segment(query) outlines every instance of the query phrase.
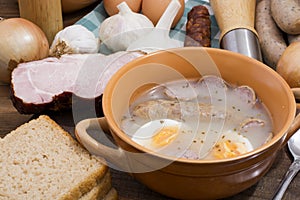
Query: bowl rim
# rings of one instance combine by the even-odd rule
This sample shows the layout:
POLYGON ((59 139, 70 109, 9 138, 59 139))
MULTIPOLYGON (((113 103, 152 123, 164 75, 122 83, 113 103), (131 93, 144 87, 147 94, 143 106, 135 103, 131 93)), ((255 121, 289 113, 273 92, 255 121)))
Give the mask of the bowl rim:
POLYGON ((264 152, 274 145, 279 143, 280 146, 285 139, 285 138, 290 127, 295 118, 296 112, 296 104, 294 96, 292 91, 286 81, 274 70, 270 67, 263 63, 259 61, 244 55, 234 52, 222 49, 213 48, 209 47, 182 47, 172 49, 157 51, 140 57, 126 64, 119 70, 115 73, 108 83, 104 91, 102 105, 105 118, 106 118, 112 133, 116 134, 122 141, 144 153, 149 154, 152 156, 168 160, 175 162, 195 164, 211 164, 233 162, 242 160, 251 157, 255 157, 264 152), (255 65, 257 65, 270 73, 282 84, 284 88, 289 101, 289 110, 288 117, 286 120, 286 122, 279 132, 269 141, 261 146, 251 151, 232 158, 218 159, 209 160, 199 159, 194 159, 180 158, 168 156, 151 151, 135 142, 125 133, 121 130, 112 115, 106 115, 112 110, 109 103, 111 99, 111 92, 114 87, 114 82, 125 72, 135 67, 134 63, 138 62, 142 59, 160 54, 166 51, 170 52, 185 51, 198 50, 201 49, 205 50, 208 54, 213 53, 220 53, 226 56, 234 56, 252 63, 255 65))

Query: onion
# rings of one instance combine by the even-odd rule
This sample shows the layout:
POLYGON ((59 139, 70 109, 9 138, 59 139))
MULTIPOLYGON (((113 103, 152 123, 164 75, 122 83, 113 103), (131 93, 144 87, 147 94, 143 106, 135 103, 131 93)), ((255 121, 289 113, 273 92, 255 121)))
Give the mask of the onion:
POLYGON ((279 60, 277 66, 276 71, 284 78, 291 88, 300 87, 300 42, 293 42, 286 48, 279 60))
POLYGON ((90 5, 94 3, 99 0, 62 0, 61 2, 62 6, 62 10, 64 13, 68 13, 72 12, 77 11, 90 5))
POLYGON ((7 83, 9 83, 11 79, 11 72, 19 63, 42 59, 48 56, 49 52, 49 45, 46 36, 42 30, 38 26, 31 22, 25 19, 19 18, 11 18, 0 21, 0 67, 0 81, 7 83))

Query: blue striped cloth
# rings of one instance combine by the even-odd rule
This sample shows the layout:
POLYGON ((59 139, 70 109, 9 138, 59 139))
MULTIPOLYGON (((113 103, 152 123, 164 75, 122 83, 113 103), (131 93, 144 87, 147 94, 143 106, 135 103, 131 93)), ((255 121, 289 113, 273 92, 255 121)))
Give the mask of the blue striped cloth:
MULTIPOLYGON (((178 23, 175 28, 170 31, 170 37, 182 41, 184 41, 185 35, 185 27, 187 20, 187 15, 188 13, 194 6, 199 5, 203 5, 207 7, 209 11, 210 15, 211 23, 211 46, 215 48, 219 48, 219 38, 220 34, 218 26, 214 15, 211 6, 210 8, 209 0, 186 0, 184 13, 182 17, 178 23)), ((109 17, 104 8, 103 3, 102 1, 97 7, 85 16, 78 21, 77 20, 76 24, 80 24, 84 26, 95 34, 96 37, 98 37, 99 27, 100 27, 102 22, 108 17, 109 17)), ((100 49, 101 54, 102 53, 106 53, 107 49, 100 49)))

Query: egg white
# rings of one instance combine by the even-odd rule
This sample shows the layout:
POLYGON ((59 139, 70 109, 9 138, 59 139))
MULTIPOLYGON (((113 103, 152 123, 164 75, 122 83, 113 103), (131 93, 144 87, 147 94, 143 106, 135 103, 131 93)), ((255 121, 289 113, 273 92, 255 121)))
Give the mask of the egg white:
POLYGON ((174 120, 166 119, 162 119, 160 120, 154 120, 147 123, 142 126, 133 134, 132 139, 134 141, 140 145, 152 151, 160 153, 164 155, 166 155, 176 157, 182 157, 182 156, 186 150, 190 147, 194 137, 194 131, 185 124, 181 122, 174 120), (166 145, 161 147, 159 147, 152 145, 153 137, 164 127, 178 127, 178 132, 177 136, 173 141, 166 145))
POLYGON ((231 130, 228 131, 227 131, 222 135, 220 139, 210 153, 210 156, 209 154, 208 158, 213 159, 218 159, 218 157, 216 157, 216 152, 219 156, 222 155, 221 158, 230 158, 226 156, 229 154, 235 155, 229 157, 233 157, 241 155, 251 151, 255 149, 247 137, 244 136, 235 131, 231 130), (220 151, 218 152, 217 144, 218 145, 223 147, 222 151, 220 151), (225 144, 229 144, 235 147, 237 148, 235 149, 230 149, 230 146, 229 146, 225 144), (234 154, 233 152, 234 150, 234 154))

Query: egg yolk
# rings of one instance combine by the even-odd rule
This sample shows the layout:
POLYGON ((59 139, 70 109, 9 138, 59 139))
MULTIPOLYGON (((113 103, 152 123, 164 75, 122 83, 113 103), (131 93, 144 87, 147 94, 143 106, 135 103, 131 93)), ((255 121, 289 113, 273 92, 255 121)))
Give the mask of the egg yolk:
POLYGON ((156 147, 161 147, 165 146, 169 144, 176 138, 178 134, 178 129, 180 129, 176 126, 166 126, 168 127, 164 127, 157 132, 152 138, 152 145, 156 147))
POLYGON ((213 150, 213 154, 216 158, 220 159, 236 157, 237 156, 247 152, 247 148, 241 143, 234 143, 229 140, 225 140, 227 141, 217 143, 214 148, 213 150))

